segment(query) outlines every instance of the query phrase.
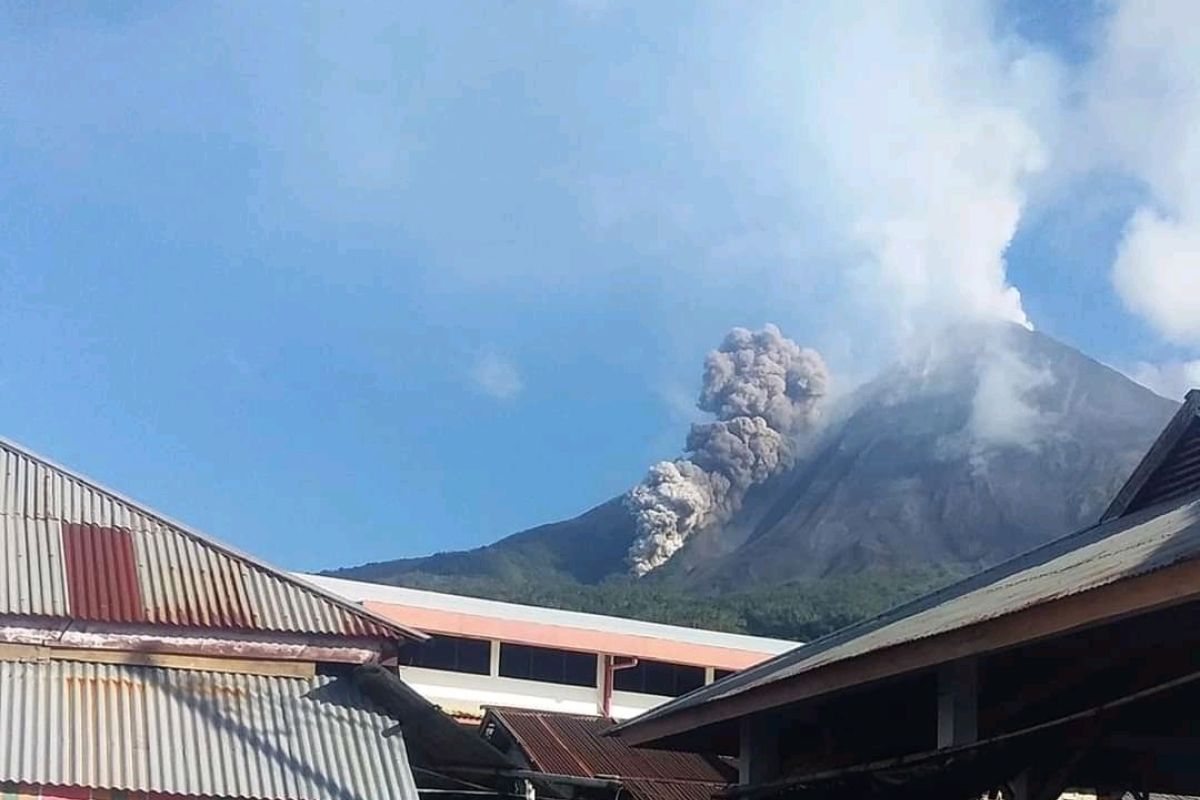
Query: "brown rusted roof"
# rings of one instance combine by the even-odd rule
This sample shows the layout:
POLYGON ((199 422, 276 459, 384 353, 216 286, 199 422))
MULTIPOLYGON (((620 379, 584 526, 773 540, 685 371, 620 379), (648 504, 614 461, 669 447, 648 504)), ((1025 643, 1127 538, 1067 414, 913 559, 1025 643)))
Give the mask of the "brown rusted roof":
POLYGON ((735 778, 733 770, 725 763, 698 754, 633 748, 618 738, 602 735, 615 723, 605 718, 503 708, 487 709, 483 727, 486 736, 491 723, 501 726, 511 737, 532 769, 551 774, 591 778, 617 778, 627 793, 637 800, 707 800, 726 788, 735 778))
POLYGON ((0 440, 0 615, 32 616, 124 624, 162 625, 221 630, 321 634, 392 639, 424 636, 231 548, 13 444, 0 440))

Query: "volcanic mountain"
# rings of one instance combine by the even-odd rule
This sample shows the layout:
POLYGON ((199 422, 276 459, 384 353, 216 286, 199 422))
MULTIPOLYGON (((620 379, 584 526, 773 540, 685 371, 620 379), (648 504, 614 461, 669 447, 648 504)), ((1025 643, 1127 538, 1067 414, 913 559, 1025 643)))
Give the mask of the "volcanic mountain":
MULTIPOLYGON (((750 489, 733 518, 698 530, 666 564, 637 582, 692 595, 935 566, 961 573, 991 564, 1095 521, 1177 406, 1107 367, 1046 335, 1013 326, 1000 330, 1000 351, 995 337, 951 336, 922 356, 909 359, 837 402, 822 427, 803 442, 793 466, 750 489), (992 397, 997 358, 1019 366, 1023 387, 1019 396, 992 397), (981 425, 981 415, 998 404, 1004 420, 981 425)), ((491 586, 554 581, 587 584, 629 582, 626 553, 636 536, 635 521, 619 496, 576 517, 519 532, 482 548, 340 569, 330 574, 387 583, 450 586, 472 582, 491 586)))

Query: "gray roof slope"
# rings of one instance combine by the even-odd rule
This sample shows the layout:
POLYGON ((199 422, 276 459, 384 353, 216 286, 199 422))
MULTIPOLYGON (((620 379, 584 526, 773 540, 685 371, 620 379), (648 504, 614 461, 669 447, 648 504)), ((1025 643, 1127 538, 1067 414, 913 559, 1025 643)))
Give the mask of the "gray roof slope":
POLYGON ((619 726, 619 730, 711 702, 719 701, 838 662, 888 647, 927 638, 1172 565, 1200 555, 1200 491, 1071 534, 954 584, 712 684, 652 710, 619 726))
POLYGON ((237 550, 10 441, 0 438, 0 615, 40 616, 120 623, 139 623, 260 631, 309 633, 422 640, 425 635, 237 550))

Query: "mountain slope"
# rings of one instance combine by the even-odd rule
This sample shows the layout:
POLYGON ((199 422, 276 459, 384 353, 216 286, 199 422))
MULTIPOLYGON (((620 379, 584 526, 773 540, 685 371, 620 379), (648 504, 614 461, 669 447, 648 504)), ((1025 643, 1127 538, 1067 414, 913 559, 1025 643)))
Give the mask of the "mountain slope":
MULTIPOLYGON (((640 583, 696 593, 886 571, 922 570, 934 565, 958 571, 980 568, 1086 524, 1095 519, 1176 407, 1112 370, 1047 336, 1013 327, 988 336, 965 335, 891 371, 857 391, 790 470, 752 489, 732 521, 697 532, 674 558, 640 583), (1016 377, 1027 389, 1018 405, 995 379, 998 370, 1016 377)), ((333 574, 383 582, 411 583, 420 578, 481 579, 499 583, 625 580, 624 554, 635 534, 633 520, 617 497, 575 518, 530 529, 478 549, 341 569, 333 574)))

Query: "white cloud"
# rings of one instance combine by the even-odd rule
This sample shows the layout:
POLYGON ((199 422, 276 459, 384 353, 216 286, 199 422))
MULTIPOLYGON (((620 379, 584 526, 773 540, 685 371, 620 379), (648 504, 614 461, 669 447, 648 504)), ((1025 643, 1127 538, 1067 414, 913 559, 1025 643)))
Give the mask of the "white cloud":
MULTIPOLYGON (((947 328, 962 333, 991 328, 974 324, 1001 321, 1032 327, 1018 289, 1009 278, 1006 253, 1027 207, 1032 184, 1047 168, 1062 106, 1062 65, 1047 52, 999 34, 994 4, 983 0, 931 0, 919 3, 878 3, 865 0, 774 11, 760 19, 751 49, 755 67, 743 82, 755 95, 740 108, 769 117, 766 124, 778 128, 780 171, 791 176, 792 193, 806 198, 806 226, 840 242, 839 259, 828 267, 839 274, 843 308, 867 315, 855 356, 877 359, 913 355, 947 328)), ((990 365, 981 378, 968 432, 981 444, 1031 447, 1049 429, 1027 397, 1046 380, 999 336, 989 346, 990 365)), ((747 128, 742 118, 731 121, 737 129, 747 128)))
POLYGON ((1187 0, 1174 0, 1151 5, 1126 1, 1117 5, 1107 23, 1099 53, 1087 76, 1089 130, 1103 149, 1102 157, 1118 169, 1142 181, 1149 196, 1127 225, 1113 267, 1113 283, 1124 304, 1163 336, 1175 342, 1200 344, 1200 79, 1200 6, 1187 0))
POLYGON ((1160 364, 1141 362, 1126 371, 1131 378, 1159 395, 1173 400, 1181 401, 1189 389, 1200 388, 1200 359, 1191 361, 1173 361, 1160 364))
POLYGON ((1142 209, 1135 214, 1127 227, 1113 269, 1113 280, 1118 293, 1129 308, 1151 323, 1160 334, 1174 342, 1200 344, 1200 220, 1169 220, 1148 209, 1142 209))
POLYGON ((782 115, 790 116, 791 165, 800 192, 817 191, 844 224, 841 237, 858 255, 859 267, 851 272, 855 300, 871 304, 900 344, 949 322, 1001 319, 1028 325, 1018 290, 1009 282, 1004 257, 1025 206, 1027 183, 1047 165, 1042 129, 1047 89, 1058 84, 1058 67, 1046 53, 997 38, 990 3, 935 1, 917 4, 855 2, 808 6, 787 18, 765 20, 755 51, 763 72, 754 78, 767 84, 782 115))
POLYGON ((518 396, 524 388, 523 381, 516 364, 511 360, 491 352, 484 352, 478 357, 471 371, 471 377, 476 387, 485 394, 499 400, 511 400, 518 396))
POLYGON ((984 445, 1034 447, 1046 433, 1047 419, 1043 417, 1031 400, 1034 392, 1053 383, 1054 377, 1048 370, 1035 368, 1027 364, 1010 349, 993 340, 989 343, 987 356, 982 362, 979 383, 973 402, 970 428, 976 442, 984 445))

